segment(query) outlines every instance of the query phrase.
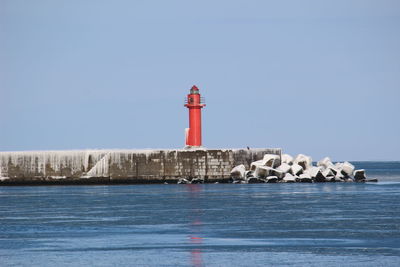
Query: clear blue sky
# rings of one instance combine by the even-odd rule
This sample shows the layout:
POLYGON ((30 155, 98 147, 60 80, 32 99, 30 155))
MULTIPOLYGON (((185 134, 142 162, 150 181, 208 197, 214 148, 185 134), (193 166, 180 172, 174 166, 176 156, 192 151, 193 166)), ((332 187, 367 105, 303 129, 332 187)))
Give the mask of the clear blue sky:
POLYGON ((21 150, 44 150, 100 148, 182 148, 184 144, 184 129, 188 124, 188 113, 182 102, 192 85, 197 84, 208 105, 203 111, 203 142, 206 147, 280 147, 290 154, 305 153, 316 159, 329 155, 333 160, 400 160, 400 1, 395 0, 273 1, 204 1, 163 1, 35 0, 0 0, 0 151, 21 150))

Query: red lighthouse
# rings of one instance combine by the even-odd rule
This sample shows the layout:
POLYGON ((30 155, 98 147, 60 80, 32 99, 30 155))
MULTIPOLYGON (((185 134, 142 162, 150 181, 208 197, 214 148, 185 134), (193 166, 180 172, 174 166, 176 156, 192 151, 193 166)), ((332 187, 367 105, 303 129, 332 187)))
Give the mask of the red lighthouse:
POLYGON ((198 147, 202 146, 201 125, 201 109, 205 106, 204 101, 199 92, 199 90, 195 85, 191 88, 190 92, 187 96, 185 103, 185 107, 189 108, 189 127, 186 131, 186 146, 194 147, 198 147))

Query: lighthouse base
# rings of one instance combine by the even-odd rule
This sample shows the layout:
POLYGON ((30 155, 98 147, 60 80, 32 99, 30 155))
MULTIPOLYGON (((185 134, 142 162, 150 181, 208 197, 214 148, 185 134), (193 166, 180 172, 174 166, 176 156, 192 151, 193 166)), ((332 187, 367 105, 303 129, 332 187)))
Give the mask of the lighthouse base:
POLYGON ((187 145, 182 149, 187 150, 206 150, 206 148, 202 146, 193 146, 187 145))

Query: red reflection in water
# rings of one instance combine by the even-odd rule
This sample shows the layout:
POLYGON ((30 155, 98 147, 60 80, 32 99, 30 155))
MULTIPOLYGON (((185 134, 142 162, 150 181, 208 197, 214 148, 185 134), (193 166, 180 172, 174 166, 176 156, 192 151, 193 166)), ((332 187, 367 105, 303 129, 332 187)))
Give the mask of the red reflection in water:
POLYGON ((200 220, 196 220, 191 223, 193 226, 197 226, 202 225, 202 222, 200 220))
POLYGON ((190 236, 191 242, 194 243, 201 243, 203 238, 199 237, 196 237, 190 236))
POLYGON ((200 192, 202 191, 202 187, 198 184, 186 184, 186 185, 189 189, 191 192, 200 192))
MULTIPOLYGON (((202 244, 204 238, 200 237, 201 233, 200 228, 202 224, 200 217, 203 210, 197 208, 198 206, 198 198, 197 200, 199 194, 202 190, 202 186, 198 184, 187 184, 188 189, 189 187, 190 196, 192 203, 193 209, 191 210, 192 216, 192 221, 193 220, 190 224, 190 229, 192 234, 188 236, 189 241, 191 245, 198 245, 202 244)), ((202 256, 202 252, 200 248, 195 248, 191 250, 191 261, 193 266, 198 267, 203 266, 202 256)))
POLYGON ((191 257, 193 266, 198 267, 203 266, 202 257, 202 253, 200 249, 193 249, 191 252, 191 257))

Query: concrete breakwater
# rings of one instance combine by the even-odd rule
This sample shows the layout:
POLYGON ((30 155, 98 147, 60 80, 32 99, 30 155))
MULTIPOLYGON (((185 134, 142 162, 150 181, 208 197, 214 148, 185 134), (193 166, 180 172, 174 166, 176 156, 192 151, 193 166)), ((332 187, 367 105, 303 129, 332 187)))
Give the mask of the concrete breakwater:
POLYGON ((232 168, 238 165, 243 165, 248 169, 253 161, 262 160, 265 154, 277 155, 279 162, 281 158, 281 149, 257 148, 259 149, 190 149, 138 150, 90 150, 68 151, 32 151, 10 152, 0 152, 0 185, 37 184, 92 184, 115 183, 176 183, 181 179, 186 179, 190 181, 194 179, 200 179, 205 182, 226 182, 230 180, 232 168))

